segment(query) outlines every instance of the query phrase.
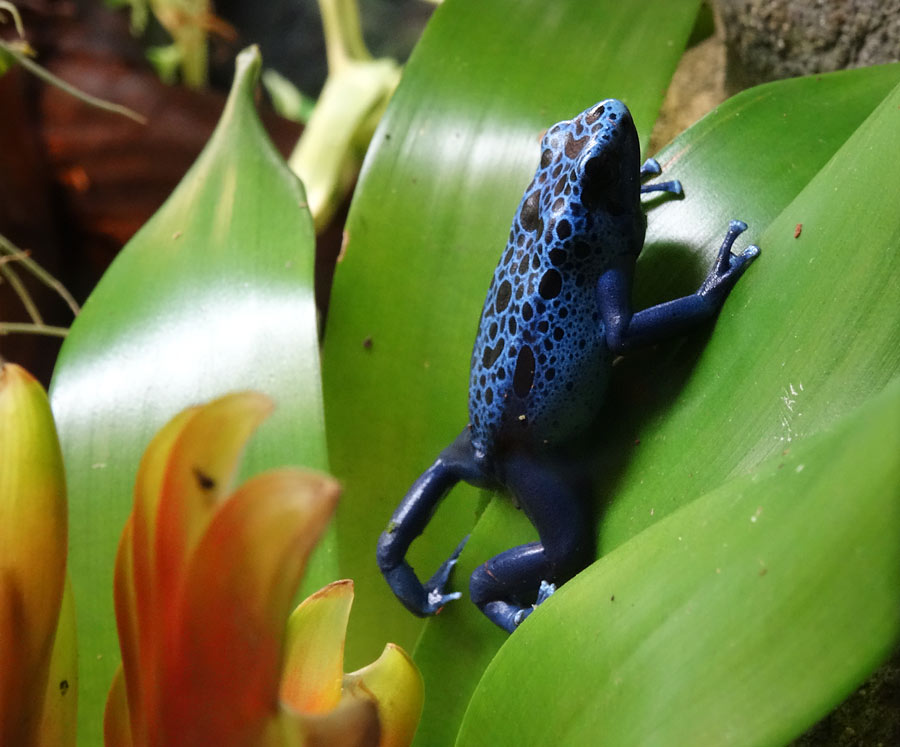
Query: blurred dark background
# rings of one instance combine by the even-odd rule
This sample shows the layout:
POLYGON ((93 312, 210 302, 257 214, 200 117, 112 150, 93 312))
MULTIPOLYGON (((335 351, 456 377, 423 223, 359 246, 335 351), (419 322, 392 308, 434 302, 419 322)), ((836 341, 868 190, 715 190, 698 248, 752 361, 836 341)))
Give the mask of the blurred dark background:
MULTIPOLYGON (((112 9, 99 0, 20 0, 17 4, 38 63, 83 91, 129 107, 148 118, 146 125, 91 107, 17 67, 0 76, 0 233, 53 273, 82 304, 120 248, 160 206, 196 158, 218 120, 232 76, 235 53, 253 42, 261 47, 265 66, 276 69, 310 97, 318 94, 326 76, 325 46, 316 0, 269 0, 265 3, 225 0, 215 3, 216 16, 235 30, 225 38, 211 35, 209 88, 199 91, 162 82, 146 60, 145 46, 170 42, 166 31, 152 21, 140 40, 131 33, 128 8, 112 9)), ((361 0, 360 5, 364 36, 372 54, 406 60, 434 6, 419 0, 361 0)), ((0 356, 23 365, 48 384, 61 339, 52 337, 16 334, 0 336, 0 356)), ((54 293, 20 273, 48 325, 69 326, 72 313, 54 293)), ((285 156, 291 151, 303 127, 278 117, 261 94, 260 111, 272 139, 285 156)), ((343 210, 319 239, 322 269, 316 289, 324 299, 330 279, 330 264, 340 245, 343 210)), ((25 309, 8 284, 0 281, 0 321, 28 321, 25 309)), ((0 31, 7 41, 16 35, 7 15, 0 31)))

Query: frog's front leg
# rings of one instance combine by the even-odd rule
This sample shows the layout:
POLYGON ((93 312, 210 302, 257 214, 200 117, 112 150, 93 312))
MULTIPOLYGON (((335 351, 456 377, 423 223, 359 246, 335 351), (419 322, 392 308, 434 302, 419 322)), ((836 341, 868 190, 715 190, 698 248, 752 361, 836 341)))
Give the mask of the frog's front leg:
POLYGON ((444 588, 467 538, 462 541, 451 556, 426 583, 422 584, 405 558, 412 541, 423 532, 439 503, 457 482, 465 480, 474 484, 484 483, 485 479, 468 435, 465 430, 414 483, 393 514, 387 528, 380 536, 377 548, 377 563, 391 589, 407 609, 419 616, 435 615, 449 601, 459 598, 460 593, 445 593, 444 588))
POLYGON ((493 557, 474 571, 470 580, 470 593, 472 600, 486 616, 503 629, 512 632, 555 588, 553 584, 562 584, 583 567, 589 559, 591 544, 587 512, 579 493, 569 477, 553 466, 525 452, 509 455, 500 466, 504 483, 536 528, 541 541, 518 546, 493 557))
MULTIPOLYGON (((640 192, 645 193, 663 191, 679 195, 683 195, 683 188, 680 180, 671 180, 671 181, 642 185, 640 192)), ((662 169, 657 160, 653 158, 648 158, 640 168, 639 176, 641 180, 661 174, 662 169)))
POLYGON ((732 220, 713 268, 696 293, 634 313, 631 309, 631 292, 635 260, 634 256, 623 256, 600 277, 597 288, 597 300, 608 346, 613 353, 623 353, 679 335, 698 323, 714 316, 745 269, 759 254, 759 248, 751 245, 737 256, 730 251, 735 239, 748 227, 741 221, 732 220))

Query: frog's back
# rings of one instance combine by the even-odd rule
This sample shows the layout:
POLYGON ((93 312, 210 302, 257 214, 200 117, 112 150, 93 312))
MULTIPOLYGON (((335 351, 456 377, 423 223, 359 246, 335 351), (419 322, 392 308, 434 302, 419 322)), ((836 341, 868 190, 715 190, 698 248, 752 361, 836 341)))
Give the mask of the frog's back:
POLYGON ((472 357, 469 396, 470 427, 475 445, 488 453, 500 442, 557 443, 586 426, 595 415, 605 389, 611 357, 605 341, 595 296, 596 278, 617 254, 638 250, 643 242, 644 220, 640 210, 637 141, 627 110, 620 102, 606 100, 570 121, 555 125, 544 136, 540 167, 526 190, 512 224, 507 246, 495 271, 482 312, 472 357), (622 195, 609 193, 620 186, 609 168, 619 169, 625 159, 624 168, 633 169, 638 191, 622 195), (612 116, 614 128, 603 115, 612 116), (614 120, 628 117, 624 125, 614 120))

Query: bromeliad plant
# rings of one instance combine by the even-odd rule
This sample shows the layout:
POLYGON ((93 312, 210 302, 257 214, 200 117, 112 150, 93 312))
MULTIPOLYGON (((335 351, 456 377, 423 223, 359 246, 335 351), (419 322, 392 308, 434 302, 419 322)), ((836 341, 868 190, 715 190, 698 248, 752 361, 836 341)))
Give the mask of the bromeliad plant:
MULTIPOLYGON (((287 612, 309 555, 335 510, 339 485, 327 475, 289 468, 264 472, 232 491, 240 455, 253 430, 273 410, 271 400, 256 393, 238 393, 181 413, 167 424, 149 445, 137 476, 134 507, 123 532, 116 564, 115 601, 123 659, 109 693, 104 730, 107 745, 374 745, 398 747, 411 743, 422 707, 423 691, 419 671, 402 649, 390 643, 376 662, 347 676, 343 674, 344 637, 353 594, 352 581, 336 581, 302 602, 288 619, 287 612)), ((67 506, 62 458, 47 397, 39 383, 19 366, 0 367, 0 744, 57 747, 75 744, 77 686, 74 608, 66 580, 67 506)))
MULTIPOLYGON (((450 0, 437 10, 374 136, 348 218, 346 250, 333 289, 320 378, 312 286, 313 233, 306 196, 263 134, 251 105, 258 59, 244 54, 218 131, 171 199, 126 247, 88 301, 62 350, 52 392, 73 494, 71 560, 84 635, 92 653, 81 663, 84 711, 97 713, 117 659, 105 590, 135 471, 149 437, 179 408, 248 386, 271 393, 281 405, 247 451, 248 474, 291 462, 334 471, 346 486, 336 525, 307 571, 317 587, 343 575, 358 581, 347 661, 369 661, 390 637, 414 649, 428 689, 418 741, 429 746, 566 738, 570 743, 784 741, 800 733, 852 691, 900 640, 897 520, 897 389, 888 386, 900 371, 898 236, 900 171, 884 161, 899 151, 900 66, 888 66, 767 85, 734 97, 655 156, 685 187, 685 199, 652 206, 634 301, 640 308, 695 288, 721 225, 735 215, 746 221, 764 252, 721 312, 704 346, 690 339, 616 368, 613 399, 595 455, 598 559, 507 638, 461 601, 424 625, 398 605, 379 576, 372 549, 399 495, 465 421, 465 386, 477 311, 535 160, 541 129, 611 95, 627 102, 644 143, 695 16, 698 1, 450 0)), ((534 536, 505 500, 484 500, 473 529, 477 494, 463 489, 443 505, 410 562, 434 569, 467 532, 473 533, 455 572, 454 589, 484 558, 534 536)), ((87 715, 80 726, 87 744, 98 741, 87 715)))
MULTIPOLYGON (((331 477, 298 469, 269 470, 231 492, 239 456, 252 431, 272 411, 271 401, 261 395, 243 392, 183 412, 162 429, 149 447, 138 473, 134 510, 125 527, 116 566, 115 600, 124 660, 111 687, 106 716, 106 741, 108 745, 183 744, 355 744, 406 745, 412 740, 422 703, 422 682, 417 670, 403 651, 390 643, 375 664, 343 676, 343 640, 354 589, 349 581, 334 582, 299 605, 285 627, 289 605, 309 555, 333 512, 340 488, 331 477)), ((17 365, 0 368, 0 678, 0 743, 20 745, 74 745, 76 693, 74 610, 66 586, 67 504, 62 460, 47 398, 38 382, 17 365)))
POLYGON ((239 457, 250 434, 272 410, 271 400, 256 393, 239 393, 181 412, 162 429, 149 445, 138 471, 133 510, 121 537, 115 572, 115 605, 123 661, 111 688, 105 718, 105 740, 107 745, 407 745, 412 740, 422 703, 422 680, 403 650, 389 644, 380 659, 363 670, 343 676, 343 640, 353 594, 351 581, 335 582, 304 601, 286 623, 289 606, 311 552, 334 511, 340 489, 332 477, 289 468, 265 472, 233 488, 239 457))

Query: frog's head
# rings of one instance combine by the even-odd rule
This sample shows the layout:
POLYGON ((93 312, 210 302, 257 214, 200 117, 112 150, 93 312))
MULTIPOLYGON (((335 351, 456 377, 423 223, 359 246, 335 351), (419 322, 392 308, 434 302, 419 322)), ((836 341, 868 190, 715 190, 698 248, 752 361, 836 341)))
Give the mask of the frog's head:
POLYGON ((623 103, 614 99, 608 99, 593 106, 569 121, 559 123, 549 129, 543 139, 541 166, 545 167, 561 161, 564 167, 557 178, 573 183, 572 202, 579 202, 590 213, 615 217, 640 210, 640 153, 638 136, 630 113, 623 103))
POLYGON ((600 103, 578 116, 589 129, 589 140, 578 157, 579 180, 582 204, 590 211, 607 213, 614 216, 640 209, 640 153, 638 136, 630 113, 622 102, 611 99, 600 103))

